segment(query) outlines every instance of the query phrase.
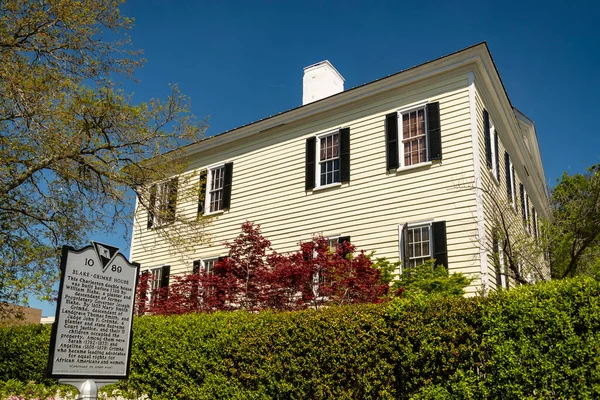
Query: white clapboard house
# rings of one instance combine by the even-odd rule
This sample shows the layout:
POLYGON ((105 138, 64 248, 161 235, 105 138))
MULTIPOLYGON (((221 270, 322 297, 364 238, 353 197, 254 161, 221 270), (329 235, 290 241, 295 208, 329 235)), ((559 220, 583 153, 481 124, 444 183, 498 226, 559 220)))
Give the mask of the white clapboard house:
POLYGON ((246 219, 259 224, 277 252, 298 250, 298 242, 308 240, 315 234, 321 234, 332 241, 349 240, 359 249, 374 250, 377 255, 412 266, 432 257, 453 272, 463 272, 476 278, 468 292, 492 289, 510 284, 493 264, 491 254, 493 201, 503 201, 513 205, 511 213, 523 218, 523 233, 538 235, 538 219, 548 217, 549 207, 543 167, 534 123, 511 104, 486 44, 482 43, 348 90, 344 90, 344 79, 331 63, 324 61, 305 68, 303 79, 303 104, 298 107, 203 140, 184 149, 186 174, 194 173, 188 183, 204 194, 204 201, 176 195, 183 190, 176 178, 155 184, 151 189, 151 200, 157 208, 168 209, 180 217, 196 218, 199 214, 213 218, 206 229, 211 243, 198 243, 190 250, 173 249, 154 229, 167 223, 140 209, 136 214, 132 241, 131 258, 153 273, 155 287, 168 284, 168 275, 189 272, 201 267, 210 269, 227 251, 223 243, 236 237, 246 219))

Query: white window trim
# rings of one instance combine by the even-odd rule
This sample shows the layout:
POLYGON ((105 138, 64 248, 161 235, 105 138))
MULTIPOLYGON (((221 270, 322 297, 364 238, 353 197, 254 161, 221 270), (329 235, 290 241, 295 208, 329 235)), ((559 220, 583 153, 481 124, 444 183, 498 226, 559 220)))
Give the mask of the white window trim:
MULTIPOLYGON (((406 223, 408 229, 413 228, 424 226, 428 226, 430 231, 429 234, 429 238, 430 258, 434 258, 432 253, 433 249, 433 239, 432 228, 434 221, 432 220, 428 220, 426 221, 421 221, 409 223, 406 223)), ((399 235, 399 239, 398 243, 399 247, 399 252, 401 264, 400 267, 400 274, 402 274, 404 266, 404 249, 402 245, 403 240, 402 231, 405 224, 400 224, 398 227, 399 235)))
POLYGON ((220 168, 224 168, 225 163, 220 163, 218 164, 214 164, 206 167, 207 169, 207 176, 205 197, 204 212, 203 216, 208 216, 221 214, 225 211, 222 209, 211 212, 210 209, 211 199, 212 179, 212 175, 214 170, 220 168))
POLYGON ((160 285, 163 279, 162 272, 163 268, 166 264, 161 266, 148 268, 147 270, 149 274, 150 283, 148 282, 146 297, 148 300, 152 300, 152 293, 156 290, 160 290, 160 285), (154 288, 153 285, 154 281, 158 283, 158 287, 154 288), (157 279, 154 278, 156 272, 157 279))
MULTIPOLYGON (((155 200, 153 205, 154 209, 152 213, 152 229, 157 228, 164 227, 172 224, 173 222, 166 219, 160 218, 161 215, 165 216, 164 210, 161 210, 161 203, 159 194, 166 190, 167 194, 166 203, 166 207, 169 207, 169 200, 168 191, 171 178, 154 183, 151 187, 154 186, 156 187, 156 194, 155 200)), ((177 211, 175 209, 175 214, 177 211)))
POLYGON ((329 189, 343 186, 341 182, 336 182, 331 184, 319 186, 314 186, 316 187, 311 190, 316 191, 317 191, 329 189))
POLYGON ((525 219, 524 223, 526 224, 526 229, 529 234, 531 234, 531 229, 530 212, 530 208, 529 199, 525 188, 524 186, 524 190, 525 210, 525 219))
POLYGON ((516 211, 517 206, 516 205, 517 198, 516 200, 516 191, 515 172, 513 163, 509 155, 509 166, 510 170, 509 173, 510 177, 510 181, 509 184, 511 185, 512 191, 511 189, 512 202, 512 206, 515 211, 516 211))
POLYGON ((504 289, 508 289, 507 280, 506 268, 505 261, 504 253, 502 250, 502 241, 499 241, 499 252, 500 272, 499 270, 500 274, 501 287, 504 289))
POLYGON ((214 273, 214 267, 218 261, 218 256, 214 257, 210 257, 202 258, 200 260, 200 268, 202 272, 205 272, 206 270, 206 262, 211 261, 213 261, 213 267, 209 273, 210 274, 214 273))
POLYGON ((335 240, 336 242, 336 246, 339 241, 339 238, 343 235, 330 235, 332 236, 327 236, 323 237, 330 243, 330 249, 331 247, 331 241, 335 240))
MULTIPOLYGON (((490 144, 492 160, 492 167, 488 169, 488 173, 490 171, 494 181, 498 186, 500 183, 498 178, 499 174, 498 168, 499 160, 499 156, 496 152, 495 143, 497 134, 495 126, 492 121, 491 116, 489 120, 490 126, 490 144)), ((500 150, 498 147, 498 151, 500 150)), ((499 143, 499 137, 498 140, 499 143)))
POLYGON ((315 157, 315 186, 312 191, 316 191, 335 187, 339 187, 342 185, 341 180, 341 155, 338 150, 338 158, 340 165, 340 182, 333 182, 329 184, 323 185, 320 184, 321 167, 320 152, 320 139, 323 137, 329 136, 334 134, 338 134, 338 146, 342 138, 341 137, 340 132, 342 128, 340 126, 339 128, 326 131, 315 135, 316 140, 315 157))
POLYGON ((404 107, 397 110, 398 118, 397 117, 398 129, 397 127, 398 135, 398 157, 399 166, 396 171, 398 172, 413 169, 419 168, 431 165, 432 161, 429 159, 430 155, 429 138, 428 121, 427 106, 429 101, 415 103, 404 107), (404 166, 404 151, 402 115, 410 112, 419 110, 420 109, 424 109, 425 137, 426 155, 428 159, 426 161, 408 166, 404 166))

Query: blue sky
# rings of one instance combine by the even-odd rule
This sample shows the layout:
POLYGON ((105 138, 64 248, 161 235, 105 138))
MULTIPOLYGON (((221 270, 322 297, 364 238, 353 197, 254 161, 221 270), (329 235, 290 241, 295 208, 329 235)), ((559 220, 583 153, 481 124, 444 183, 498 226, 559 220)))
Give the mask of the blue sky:
MULTIPOLYGON (((552 187, 563 172, 577 173, 600 161, 600 131, 596 124, 597 95, 600 91, 600 28, 600 1, 522 1, 518 2, 444 1, 401 2, 397 1, 251 1, 200 1, 130 0, 121 7, 123 14, 135 18, 135 27, 130 33, 134 46, 143 49, 148 63, 135 74, 140 83, 125 82, 124 89, 135 93, 134 101, 145 101, 153 97, 165 97, 169 92, 169 84, 177 83, 182 91, 191 97, 193 113, 199 117, 210 116, 208 135, 213 135, 301 105, 303 67, 325 59, 329 60, 345 78, 345 89, 351 88, 451 53, 482 41, 487 42, 512 104, 535 122, 548 185, 552 187)), ((117 245, 128 253, 129 243, 120 236, 95 235, 94 239, 117 245)), ((53 306, 31 301, 33 307, 42 307, 45 315, 53 312, 53 306)))

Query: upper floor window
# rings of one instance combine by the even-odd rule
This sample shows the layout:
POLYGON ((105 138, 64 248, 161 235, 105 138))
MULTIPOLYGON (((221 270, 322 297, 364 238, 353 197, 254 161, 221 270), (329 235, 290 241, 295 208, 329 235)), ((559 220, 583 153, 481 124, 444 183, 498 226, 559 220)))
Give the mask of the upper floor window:
POLYGON ((404 166, 414 165, 428 161, 427 154, 428 143, 427 142, 425 114, 425 107, 417 110, 408 112, 402 114, 402 139, 401 154, 403 154, 404 162, 404 166))
POLYGON ((441 147, 441 136, 439 102, 434 102, 393 113, 386 116, 385 128, 386 132, 386 162, 388 171, 400 168, 408 167, 429 162, 433 160, 441 160, 442 156, 441 147))
POLYGON ((528 232, 530 232, 529 213, 529 199, 525 189, 523 183, 520 183, 519 186, 520 194, 521 208, 521 212, 524 225, 528 232))
POLYGON ((498 133, 493 124, 489 116, 489 113, 484 109, 483 111, 484 127, 485 150, 486 154, 486 164, 488 169, 491 170, 498 183, 499 181, 499 144, 498 133))
POLYGON ((350 128, 343 128, 336 131, 324 133, 307 139, 306 144, 305 185, 306 190, 349 182, 350 178, 350 128))
POLYGON ((174 222, 176 209, 178 185, 178 178, 173 178, 173 179, 155 184, 150 187, 150 193, 147 225, 148 229, 156 227, 174 222))
POLYGON ((515 205, 515 180, 514 167, 510 159, 509 155, 505 150, 505 173, 507 192, 508 201, 515 205))
POLYGON ((209 187, 208 194, 209 198, 208 207, 208 212, 211 213, 222 210, 223 208, 224 177, 224 165, 219 166, 209 170, 209 187))
POLYGON ((318 137, 318 146, 319 160, 318 167, 319 185, 323 186, 334 183, 340 182, 340 165, 339 132, 318 137))
POLYGON ((232 180, 232 175, 233 163, 226 163, 210 167, 206 170, 200 172, 200 179, 198 205, 198 211, 199 215, 217 213, 230 208, 232 180))

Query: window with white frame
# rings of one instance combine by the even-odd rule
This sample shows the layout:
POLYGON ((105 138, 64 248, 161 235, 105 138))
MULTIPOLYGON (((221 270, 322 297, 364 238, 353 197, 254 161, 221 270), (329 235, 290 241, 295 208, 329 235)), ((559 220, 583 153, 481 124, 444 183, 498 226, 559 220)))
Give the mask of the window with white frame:
POLYGON ((152 295, 156 295, 161 287, 162 279, 162 267, 156 267, 158 268, 153 268, 149 270, 148 288, 150 292, 152 295))
POLYGON ((147 226, 149 229, 159 227, 163 225, 169 224, 174 222, 176 209, 178 181, 177 177, 172 179, 155 184, 150 187, 148 222, 147 226))
POLYGON ((515 206, 515 192, 516 192, 514 171, 514 167, 509 155, 505 150, 505 176, 508 200, 508 201, 512 203, 513 207, 515 206))
POLYGON ((431 224, 422 224, 424 225, 409 226, 406 231, 406 239, 405 247, 408 254, 405 255, 406 267, 414 267, 422 264, 427 260, 432 258, 431 251, 431 224))
POLYGON ((212 274, 214 271, 214 267, 219 258, 216 257, 214 258, 208 258, 196 260, 193 263, 193 274, 212 274))
POLYGON ((491 136, 492 144, 491 148, 492 156, 492 166, 491 170, 493 175, 496 179, 497 182, 499 182, 499 169, 498 140, 499 142, 498 134, 492 122, 490 120, 491 128, 491 136))
POLYGON ((335 183, 340 182, 340 172, 339 131, 317 137, 317 152, 318 156, 317 175, 319 186, 323 186, 335 183))
POLYGON ((209 169, 208 186, 208 193, 207 212, 212 213, 217 212, 223 210, 224 185, 225 179, 225 165, 220 165, 209 169))
POLYGON ((427 122, 425 106, 417 109, 404 112, 401 113, 400 135, 401 139, 400 144, 400 153, 404 162, 403 166, 409 166, 423 163, 428 161, 428 145, 427 122))

